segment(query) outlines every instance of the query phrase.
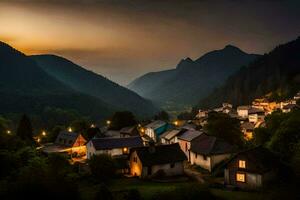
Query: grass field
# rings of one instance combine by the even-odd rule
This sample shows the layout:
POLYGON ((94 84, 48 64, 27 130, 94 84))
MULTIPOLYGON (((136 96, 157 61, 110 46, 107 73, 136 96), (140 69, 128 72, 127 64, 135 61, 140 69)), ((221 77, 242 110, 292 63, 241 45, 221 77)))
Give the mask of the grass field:
MULTIPOLYGON (((164 183, 160 183, 132 178, 120 178, 112 181, 108 186, 112 193, 116 193, 132 189, 137 189, 145 200, 149 200, 154 194, 167 191, 172 191, 177 188, 191 185, 195 183, 194 181, 180 182, 164 183)), ((274 188, 270 188, 262 192, 252 192, 234 191, 230 191, 222 189, 217 189, 211 188, 210 190, 212 194, 220 199, 229 200, 257 200, 280 199, 286 199, 283 197, 291 197, 291 192, 289 188, 286 187, 282 188, 277 186, 274 188)), ((94 199, 95 194, 98 188, 99 188, 99 184, 93 184, 89 181, 81 183, 79 187, 83 200, 87 200, 94 199)), ((289 200, 296 198, 288 198, 289 200)), ((295 191, 293 189, 293 194, 295 191)))

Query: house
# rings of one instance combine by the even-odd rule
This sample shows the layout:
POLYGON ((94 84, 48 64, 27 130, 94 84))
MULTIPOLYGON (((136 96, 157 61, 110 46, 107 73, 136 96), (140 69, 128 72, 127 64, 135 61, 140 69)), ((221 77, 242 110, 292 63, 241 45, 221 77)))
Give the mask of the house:
POLYGON ((213 136, 209 136, 204 133, 198 137, 193 140, 192 140, 191 144, 190 153, 190 163, 193 164, 197 165, 211 172, 216 165, 225 160, 230 158, 234 150, 233 146, 229 144, 223 140, 215 137, 213 136))
POLYGON ((164 144, 170 144, 177 143, 178 141, 176 136, 182 132, 182 130, 176 129, 172 130, 167 131, 160 136, 161 143, 164 144))
POLYGON ((165 122, 160 120, 155 120, 157 121, 152 122, 149 124, 145 126, 145 134, 149 137, 156 142, 157 142, 161 134, 163 134, 166 130, 167 132, 168 127, 169 127, 168 123, 165 122))
POLYGON ((192 140, 193 140, 201 135, 203 132, 192 130, 188 130, 177 136, 177 139, 181 149, 185 154, 188 159, 189 162, 190 160, 190 152, 191 144, 192 140))
POLYGON ((284 106, 283 105, 282 111, 283 113, 287 113, 293 111, 291 110, 299 109, 300 107, 300 106, 299 106, 296 104, 288 104, 284 106))
POLYGON ((86 146, 85 146, 87 141, 85 139, 82 135, 78 133, 65 131, 61 131, 58 135, 54 143, 45 145, 42 149, 43 152, 48 153, 66 153, 72 155, 77 154, 75 155, 84 156, 86 155, 86 146))
POLYGON ((265 113, 265 111, 261 109, 253 107, 251 107, 248 111, 248 118, 249 122, 251 122, 255 124, 256 123, 259 121, 264 121, 265 113))
POLYGON ((253 137, 253 133, 255 126, 256 125, 250 122, 245 122, 241 124, 241 130, 243 134, 245 139, 247 140, 251 140, 253 137))
POLYGON ((238 116, 242 117, 243 118, 247 118, 248 116, 248 112, 251 107, 252 106, 246 105, 248 106, 238 106, 237 108, 237 112, 238 116))
POLYGON ((154 146, 154 144, 146 147, 142 147, 133 149, 132 150, 129 157, 129 161, 130 171, 131 175, 140 177, 141 178, 150 178, 156 175, 161 172, 168 176, 172 176, 181 175, 184 173, 183 162, 186 158, 185 154, 181 150, 178 144, 176 142, 175 144, 165 145, 154 146))
POLYGON ((257 189, 263 186, 272 180, 276 179, 280 164, 277 157, 271 152, 267 149, 263 147, 255 147, 257 148, 250 149, 239 153, 229 160, 224 171, 225 185, 228 185, 244 189, 257 189))
POLYGON ((200 119, 203 118, 208 117, 208 115, 209 111, 207 110, 199 110, 196 116, 195 117, 196 119, 200 119))
POLYGON ((296 101, 300 99, 300 91, 293 97, 294 101, 295 99, 296 101))
POLYGON ((140 147, 144 146, 143 145, 143 141, 140 136, 136 136, 132 137, 114 138, 94 138, 89 141, 86 146, 87 146, 87 158, 90 159, 93 155, 106 154, 112 156, 117 156, 128 155, 131 148, 140 147))
POLYGON ((120 130, 120 137, 128 137, 135 136, 139 136, 139 132, 136 126, 131 126, 129 127, 125 127, 120 130))

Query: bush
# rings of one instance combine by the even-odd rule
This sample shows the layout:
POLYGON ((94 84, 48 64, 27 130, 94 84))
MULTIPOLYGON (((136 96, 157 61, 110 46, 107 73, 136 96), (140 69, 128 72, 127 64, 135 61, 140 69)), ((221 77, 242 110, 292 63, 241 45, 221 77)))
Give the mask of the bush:
POLYGON ((98 190, 96 194, 95 200, 113 200, 113 198, 112 194, 108 188, 104 185, 101 185, 98 190))
POLYGON ((159 170, 151 177, 157 179, 162 179, 166 177, 166 174, 164 170, 162 169, 159 170))
POLYGON ((93 177, 102 182, 105 182, 109 180, 115 176, 116 172, 116 165, 114 161, 110 156, 106 155, 102 154, 104 155, 96 155, 92 157, 89 161, 89 164, 93 177))

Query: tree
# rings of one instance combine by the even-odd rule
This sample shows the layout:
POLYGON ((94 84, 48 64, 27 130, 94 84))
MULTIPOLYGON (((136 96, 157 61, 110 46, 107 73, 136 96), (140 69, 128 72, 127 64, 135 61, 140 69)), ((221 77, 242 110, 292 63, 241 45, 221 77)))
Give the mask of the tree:
POLYGON ((116 112, 113 116, 111 120, 111 123, 109 128, 113 130, 120 130, 120 129, 128 126, 132 126, 136 124, 137 123, 135 119, 135 117, 131 112, 127 111, 122 111, 124 112, 116 112))
POLYGON ((31 140, 29 141, 33 140, 33 130, 30 120, 27 116, 28 115, 23 115, 19 123, 16 134, 22 139, 25 140, 31 140))
POLYGON ((96 155, 92 157, 89 161, 89 165, 91 170, 92 175, 98 180, 102 182, 105 182, 111 179, 115 175, 116 171, 116 165, 114 161, 110 156, 103 154, 101 155, 96 155))
POLYGON ((84 120, 76 120, 72 122, 71 125, 72 128, 74 132, 76 132, 80 133, 85 132, 88 128, 89 127, 88 123, 84 120))
POLYGON ((169 116, 167 112, 166 111, 162 111, 160 112, 156 115, 154 117, 155 120, 159 120, 168 121, 169 120, 169 116))
POLYGON ((97 127, 93 128, 89 128, 83 133, 84 137, 88 139, 89 140, 93 138, 93 137, 97 135, 97 137, 105 137, 104 133, 102 133, 100 129, 97 127))
POLYGON ((259 128, 254 129, 253 137, 253 141, 255 145, 263 145, 267 143, 270 139, 271 138, 271 134, 267 128, 263 127, 259 127, 259 128))
POLYGON ((208 118, 207 125, 204 127, 208 134, 211 135, 221 138, 234 145, 238 145, 239 146, 243 145, 243 135, 240 129, 240 123, 238 119, 232 118, 228 115, 223 113, 219 113, 213 112, 209 114, 208 118))

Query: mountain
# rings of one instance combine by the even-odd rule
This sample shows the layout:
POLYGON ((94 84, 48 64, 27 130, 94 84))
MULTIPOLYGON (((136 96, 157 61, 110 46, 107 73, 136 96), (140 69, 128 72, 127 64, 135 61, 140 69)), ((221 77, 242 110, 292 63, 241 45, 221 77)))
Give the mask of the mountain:
POLYGON ((52 55, 39 55, 35 56, 30 56, 47 74, 63 83, 65 85, 81 93, 95 97, 102 101, 112 105, 119 110, 126 110, 131 111, 137 115, 141 117, 149 117, 154 115, 158 110, 152 103, 152 102, 143 98, 130 90, 115 83, 109 80, 102 76, 87 70, 72 62, 64 58, 58 56, 52 55))
POLYGON ((0 41, 0 114, 9 113, 21 113, 36 114, 42 112, 47 107, 51 107, 75 110, 84 115, 89 116, 102 118, 110 115, 116 110, 111 106, 94 97, 77 92, 56 79, 50 76, 36 64, 36 62, 29 57, 8 45, 0 41))
POLYGON ((248 66, 241 68, 238 72, 231 76, 223 86, 216 90, 209 96, 198 103, 196 107, 213 107, 218 106, 223 102, 229 102, 238 105, 249 104, 254 99, 268 94, 269 98, 276 100, 290 97, 300 90, 300 58, 299 54, 300 50, 300 36, 297 39, 277 47, 269 53, 262 56, 248 66))
POLYGON ((244 65, 246 65, 258 57, 258 55, 248 54, 242 51, 238 48, 228 44, 226 47, 220 50, 217 50, 210 52, 195 60, 188 58, 181 60, 175 69, 165 71, 148 73, 139 78, 138 78, 128 85, 128 88, 147 98, 164 106, 178 107, 189 106, 193 105, 208 94, 212 92, 215 88, 223 84, 228 77, 240 69, 244 65))

